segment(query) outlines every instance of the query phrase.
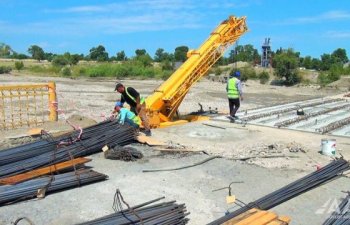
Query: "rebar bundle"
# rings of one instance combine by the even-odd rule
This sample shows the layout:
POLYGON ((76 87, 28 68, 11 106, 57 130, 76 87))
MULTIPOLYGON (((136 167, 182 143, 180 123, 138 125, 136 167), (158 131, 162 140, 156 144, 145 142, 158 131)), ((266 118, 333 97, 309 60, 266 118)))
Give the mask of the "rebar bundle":
POLYGON ((297 196, 321 185, 338 177, 344 172, 350 168, 349 162, 341 158, 333 161, 324 167, 319 170, 314 172, 283 187, 255 201, 248 204, 243 207, 220 218, 208 224, 209 225, 218 225, 223 223, 253 208, 257 208, 263 210, 268 210, 297 196))
POLYGON ((327 132, 335 130, 347 125, 350 124, 350 117, 344 119, 337 121, 336 121, 325 126, 317 129, 316 131, 317 131, 323 134, 327 133, 327 132))
POLYGON ((45 193, 52 192, 68 188, 74 187, 78 187, 86 184, 104 180, 108 177, 105 175, 92 170, 85 169, 81 170, 77 170, 77 171, 44 177, 31 180, 15 185, 10 185, 0 186, 0 206, 2 205, 36 197, 38 195, 45 195, 45 193))
POLYGON ((287 120, 276 123, 274 126, 280 127, 284 126, 288 126, 295 123, 314 117, 331 112, 332 112, 343 109, 348 108, 350 107, 349 103, 344 105, 339 106, 332 108, 323 110, 316 112, 310 113, 304 116, 301 116, 297 117, 287 120))
POLYGON ((78 225, 182 225, 187 224, 188 220, 186 216, 190 214, 186 211, 186 206, 183 204, 178 204, 174 201, 167 202, 146 206, 160 200, 163 198, 159 198, 125 210, 121 210, 109 215, 87 222, 82 223, 78 225))
POLYGON ((349 209, 350 203, 350 194, 348 194, 346 198, 343 199, 343 200, 336 209, 331 215, 322 225, 350 225, 350 207, 349 209))
POLYGON ((282 114, 288 112, 299 109, 300 108, 304 108, 311 107, 323 104, 330 103, 334 102, 341 101, 341 99, 327 99, 329 100, 324 100, 306 104, 293 106, 292 107, 274 111, 260 114, 243 117, 242 120, 249 121, 271 116, 276 115, 282 114))
POLYGON ((106 121, 84 130, 79 140, 75 142, 71 143, 64 141, 62 145, 58 143, 55 149, 36 156, 7 164, 0 167, 0 178, 11 176, 29 171, 38 168, 69 160, 73 158, 85 156, 99 152, 106 145, 113 147, 120 144, 122 146, 134 142, 136 134, 136 132, 132 127, 125 125, 121 125, 116 121, 106 121))
MULTIPOLYGON (((77 136, 77 131, 73 131, 66 134, 61 135, 58 137, 54 138, 50 135, 46 133, 42 133, 41 140, 39 140, 26 144, 6 149, 0 151, 0 166, 30 158, 44 153, 54 151, 60 142, 67 142, 72 139, 73 136, 77 136)), ((84 128, 84 136, 90 131, 92 131, 98 127, 102 126, 107 122, 102 122, 86 128, 84 128)))
POLYGON ((0 166, 25 159, 33 157, 43 153, 46 151, 53 151, 58 143, 51 142, 46 140, 41 140, 19 146, 0 151, 0 166))

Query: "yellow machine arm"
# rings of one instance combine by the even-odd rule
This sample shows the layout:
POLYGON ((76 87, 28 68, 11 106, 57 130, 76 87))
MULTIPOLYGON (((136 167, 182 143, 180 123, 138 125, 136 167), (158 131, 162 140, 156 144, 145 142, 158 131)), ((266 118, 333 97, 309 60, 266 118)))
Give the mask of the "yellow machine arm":
POLYGON ((202 44, 198 50, 190 50, 187 54, 188 59, 183 63, 181 67, 174 72, 171 76, 146 99, 146 105, 151 127, 155 128, 160 126, 161 122, 167 122, 171 121, 179 106, 193 84, 197 82, 200 78, 204 76, 207 72, 224 53, 228 47, 238 40, 237 39, 247 31, 245 17, 239 18, 232 16, 230 16, 227 20, 223 21, 211 34, 207 40, 202 44))

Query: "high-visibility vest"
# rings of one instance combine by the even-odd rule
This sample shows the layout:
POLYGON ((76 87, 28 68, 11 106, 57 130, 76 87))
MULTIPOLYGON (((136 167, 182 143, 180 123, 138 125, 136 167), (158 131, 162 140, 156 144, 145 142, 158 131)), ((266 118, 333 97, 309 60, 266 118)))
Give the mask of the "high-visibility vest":
POLYGON ((239 92, 236 86, 236 84, 238 80, 237 78, 233 77, 228 80, 228 86, 227 95, 229 99, 238 99, 239 97, 239 92))
MULTIPOLYGON (((127 94, 130 99, 132 99, 136 104, 136 99, 131 95, 129 94, 127 89, 129 88, 125 87, 126 94, 127 94)), ((145 98, 140 96, 140 104, 143 104, 145 102, 145 98)))
POLYGON ((132 121, 136 124, 140 126, 141 125, 141 121, 140 117, 135 115, 132 119, 132 121))
POLYGON ((120 119, 121 114, 124 114, 125 116, 125 120, 126 118, 130 120, 131 120, 136 124, 140 126, 141 122, 141 121, 140 117, 136 115, 131 111, 125 108, 121 108, 120 112, 118 116, 118 119, 120 119))

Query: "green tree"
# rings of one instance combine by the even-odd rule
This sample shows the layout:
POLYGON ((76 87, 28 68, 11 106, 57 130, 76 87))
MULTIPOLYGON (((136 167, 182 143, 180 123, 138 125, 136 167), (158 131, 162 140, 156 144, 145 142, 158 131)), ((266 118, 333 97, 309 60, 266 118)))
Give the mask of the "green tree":
POLYGON ((307 57, 303 58, 302 63, 301 65, 307 69, 311 69, 312 67, 312 60, 311 56, 305 56, 307 57))
POLYGON ((16 52, 13 52, 13 56, 12 54, 11 58, 16 59, 28 59, 29 57, 27 55, 23 54, 20 53, 20 54, 16 52))
POLYGON ((168 59, 168 53, 165 52, 163 48, 158 48, 155 53, 154 60, 156 62, 161 62, 168 59))
POLYGON ((343 64, 347 63, 349 61, 347 55, 346 50, 341 48, 339 48, 335 50, 331 55, 331 56, 333 59, 333 63, 339 62, 343 64))
POLYGON ((344 70, 342 65, 338 64, 332 64, 328 72, 328 76, 327 77, 329 81, 329 82, 333 82, 340 79, 341 75, 343 74, 343 70, 344 70))
POLYGON ((19 71, 24 68, 24 63, 21 61, 16 61, 15 64, 15 68, 19 71))
POLYGON ((324 71, 329 70, 331 66, 333 63, 333 62, 332 58, 330 54, 326 54, 326 53, 322 55, 321 56, 321 62, 320 69, 324 71))
POLYGON ((134 59, 138 62, 141 62, 144 67, 147 67, 152 65, 153 60, 151 56, 147 53, 145 49, 138 49, 136 50, 135 51, 136 55, 134 59))
POLYGON ((179 46, 175 48, 175 51, 174 56, 176 61, 180 61, 183 62, 187 60, 187 53, 189 50, 190 49, 186 46, 179 46))
POLYGON ((70 65, 75 65, 79 63, 79 61, 84 59, 84 55, 80 54, 72 54, 71 56, 70 54, 69 62, 70 60, 70 65))
POLYGON ((270 77, 268 72, 264 71, 262 72, 258 75, 258 79, 259 78, 261 84, 265 84, 269 81, 270 77))
POLYGON ((65 66, 69 64, 70 64, 69 59, 63 55, 57 55, 53 58, 52 63, 52 65, 57 66, 65 66))
POLYGON ((237 45, 234 50, 233 49, 230 53, 230 59, 232 59, 232 62, 242 61, 247 62, 255 62, 255 63, 260 61, 260 56, 258 53, 257 49, 254 48, 253 45, 249 44, 245 45, 237 45))
POLYGON ((276 65, 275 70, 275 74, 277 77, 284 78, 286 84, 291 85, 298 83, 301 80, 299 75, 297 71, 299 60, 298 54, 291 49, 288 49, 288 50, 276 55, 273 60, 274 60, 274 64, 276 65))
POLYGON ((14 52, 10 46, 4 43, 0 43, 0 57, 3 58, 9 58, 11 55, 11 53, 15 53, 14 52))
POLYGON ((57 54, 54 54, 50 52, 45 52, 44 55, 44 59, 48 60, 50 63, 56 55, 57 54))
POLYGON ((116 53, 116 60, 119 61, 126 61, 127 59, 126 55, 124 51, 124 50, 121 51, 116 53))
POLYGON ((37 60, 39 61, 44 59, 45 57, 45 53, 43 49, 37 45, 31 45, 28 49, 28 53, 31 54, 32 58, 37 60))
POLYGON ((62 75, 67 77, 71 76, 71 69, 68 67, 63 67, 61 71, 62 75))
POLYGON ((155 53, 154 60, 155 62, 172 61, 173 61, 174 56, 171 54, 164 51, 164 49, 160 48, 158 48, 155 53))
POLYGON ((146 55, 141 55, 136 57, 136 59, 135 57, 136 61, 141 62, 144 67, 147 67, 152 65, 152 61, 153 61, 149 54, 144 54, 146 55))
POLYGON ((167 60, 163 60, 161 63, 162 69, 165 70, 173 70, 173 66, 171 61, 166 59, 167 60))
POLYGON ((145 49, 136 49, 135 51, 136 57, 146 55, 146 53, 147 53, 145 49))
POLYGON ((321 66, 321 60, 317 59, 318 58, 313 58, 312 60, 312 64, 311 68, 316 70, 320 70, 321 66))
POLYGON ((106 51, 104 46, 100 45, 99 46, 91 48, 90 51, 90 53, 88 57, 89 59, 98 61, 102 62, 103 61, 108 61, 108 53, 106 51))

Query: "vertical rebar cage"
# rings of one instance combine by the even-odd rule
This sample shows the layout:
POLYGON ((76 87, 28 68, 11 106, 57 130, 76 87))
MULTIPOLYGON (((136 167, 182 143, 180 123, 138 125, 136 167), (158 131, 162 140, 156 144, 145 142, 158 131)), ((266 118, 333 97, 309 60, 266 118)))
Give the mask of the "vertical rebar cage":
POLYGON ((12 129, 25 126, 36 126, 45 122, 46 121, 57 121, 57 106, 56 89, 54 81, 46 84, 15 85, 0 85, 0 130, 12 129))

